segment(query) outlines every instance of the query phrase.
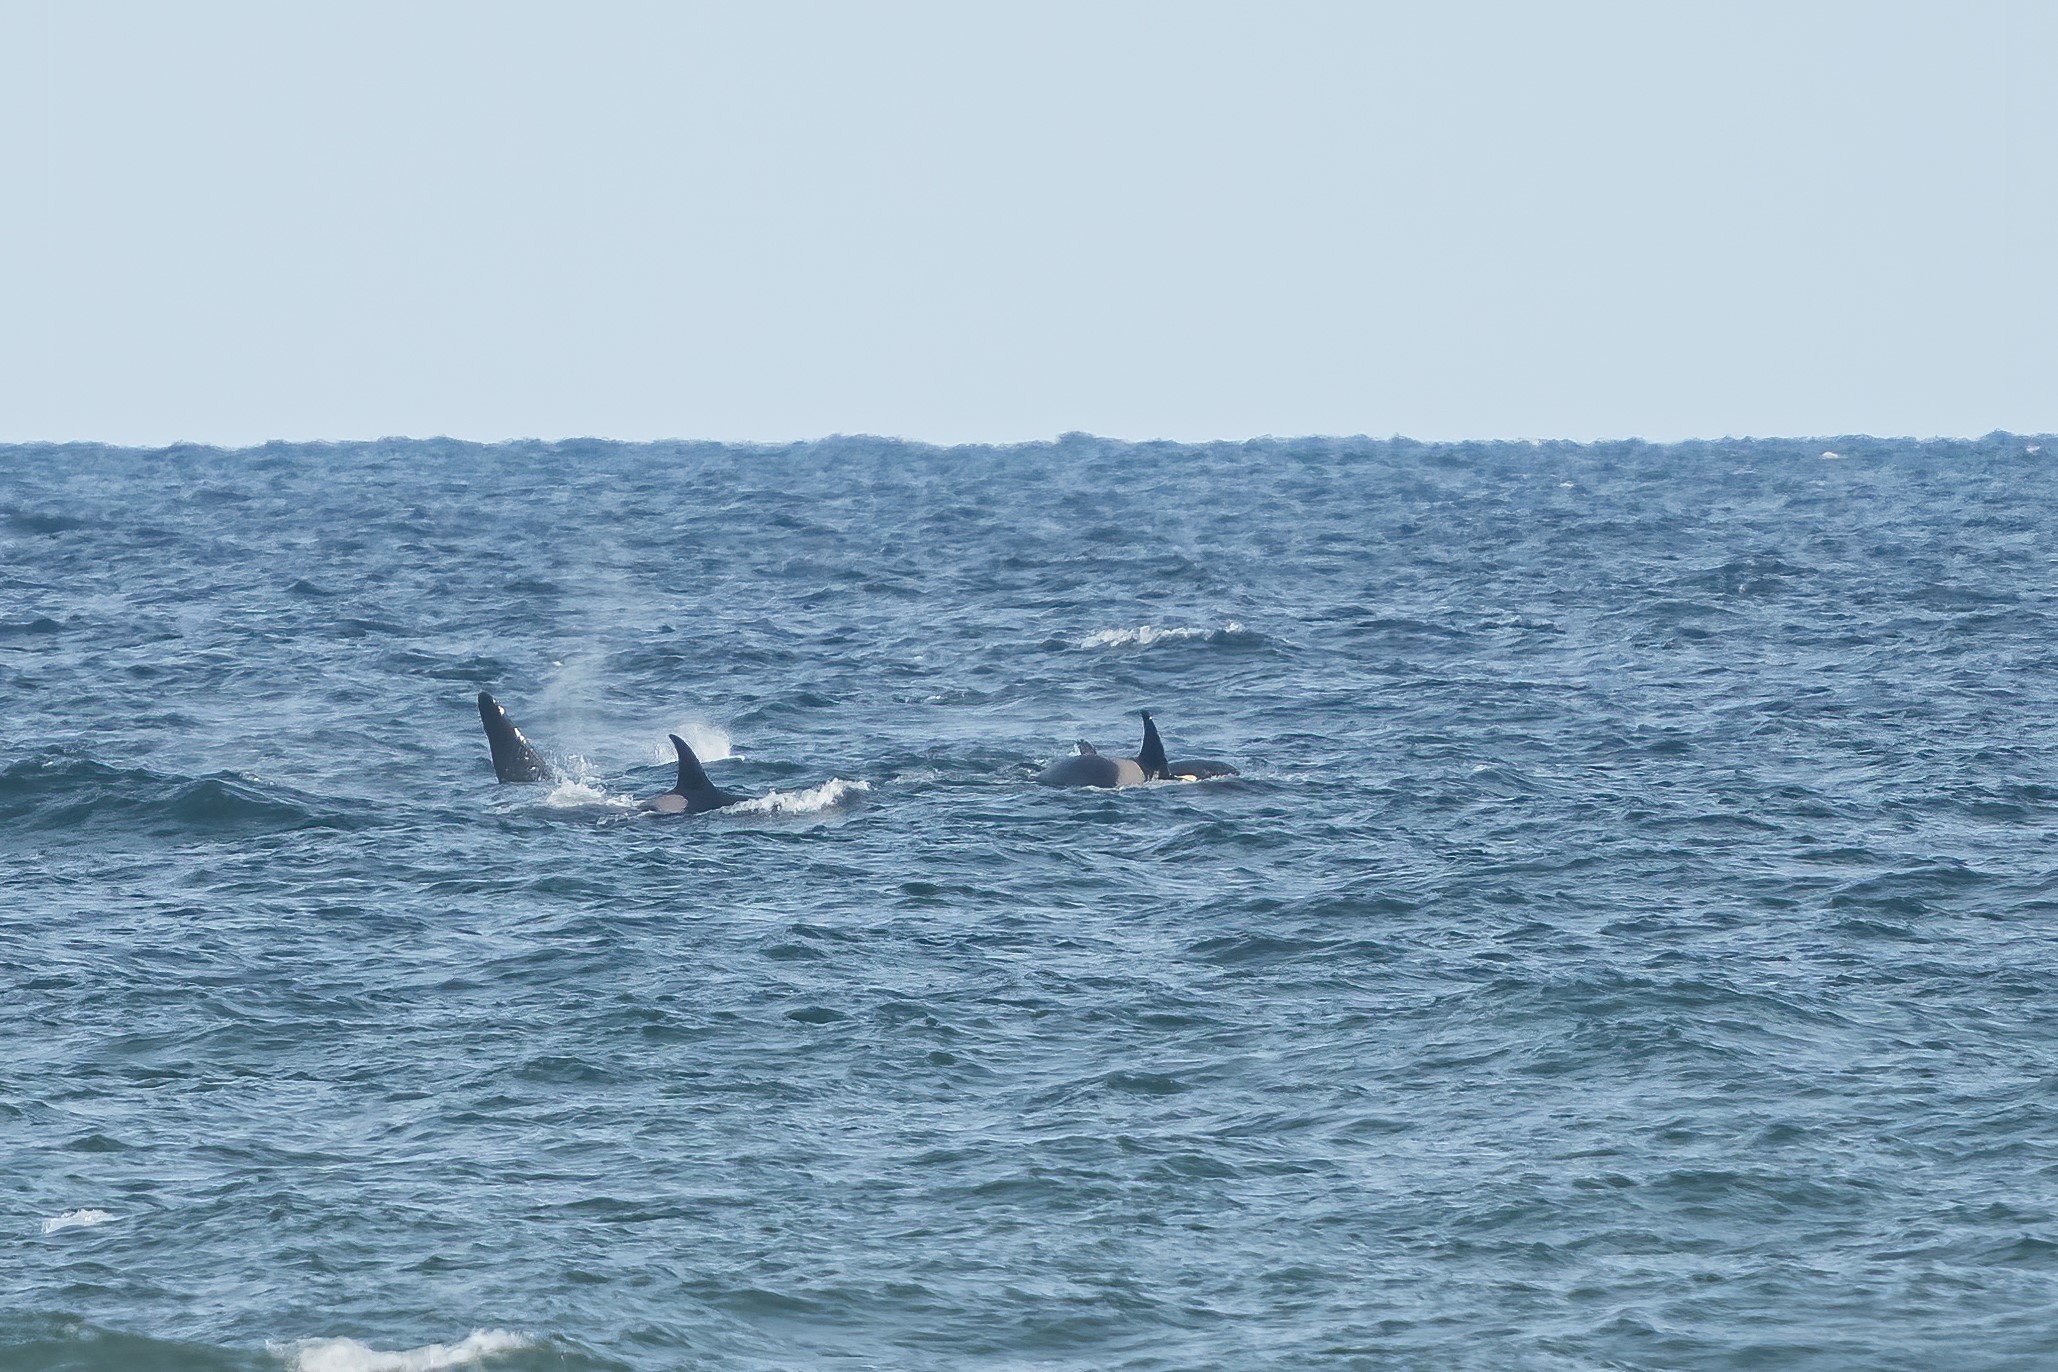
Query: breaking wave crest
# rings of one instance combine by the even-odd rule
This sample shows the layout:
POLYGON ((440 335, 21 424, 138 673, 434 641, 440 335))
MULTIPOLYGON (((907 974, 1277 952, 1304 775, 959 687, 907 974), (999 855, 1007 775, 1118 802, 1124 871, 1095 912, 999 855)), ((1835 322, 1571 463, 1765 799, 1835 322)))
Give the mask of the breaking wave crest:
POLYGON ((100 1225, 114 1220, 116 1216, 108 1211, 88 1208, 68 1211, 41 1221, 40 1232, 45 1235, 53 1234, 67 1229, 100 1225))
POLYGON ((1217 628, 1140 626, 1132 628, 1103 630, 1087 635, 1077 645, 1082 648, 1129 647, 1149 647, 1162 642, 1195 640, 1210 644, 1233 646, 1251 646, 1263 641, 1262 636, 1251 631, 1238 621, 1230 621, 1217 628))
POLYGON ((351 1338, 309 1339, 272 1347, 293 1372, 434 1372, 480 1364, 497 1356, 533 1347, 535 1340, 524 1334, 501 1330, 477 1330, 456 1344, 432 1344, 404 1351, 380 1351, 351 1338))
POLYGON ((761 797, 728 808, 731 814, 811 814, 831 809, 849 797, 867 792, 871 789, 868 782, 832 778, 818 786, 795 792, 772 791, 761 797))
POLYGON ((542 804, 551 809, 577 809, 600 808, 629 810, 635 808, 637 803, 633 797, 609 792, 603 786, 580 780, 563 780, 545 795, 542 804))

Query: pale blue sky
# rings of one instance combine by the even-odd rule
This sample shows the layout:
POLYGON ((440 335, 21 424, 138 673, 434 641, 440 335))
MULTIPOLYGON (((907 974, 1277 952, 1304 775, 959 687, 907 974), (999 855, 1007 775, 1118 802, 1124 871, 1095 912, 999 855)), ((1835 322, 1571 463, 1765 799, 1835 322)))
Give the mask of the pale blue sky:
POLYGON ((0 2, 0 440, 255 441, 393 435, 792 438, 861 431, 940 441, 1032 439, 1076 428, 1126 438, 1362 433, 1430 438, 1982 433, 2057 430, 2058 6, 2019 0, 1960 3, 861 4, 185 3, 0 2))

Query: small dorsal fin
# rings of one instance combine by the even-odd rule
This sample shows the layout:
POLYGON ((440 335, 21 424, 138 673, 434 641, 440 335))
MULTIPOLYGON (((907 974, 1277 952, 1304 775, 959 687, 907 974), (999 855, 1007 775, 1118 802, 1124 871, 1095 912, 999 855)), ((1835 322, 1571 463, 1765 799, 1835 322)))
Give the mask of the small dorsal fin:
POLYGON ((674 788, 679 794, 689 796, 704 794, 715 790, 695 754, 682 738, 675 734, 669 736, 678 754, 677 781, 674 788))
POLYGON ((1143 772, 1145 781, 1165 779, 1169 776, 1169 767, 1166 754, 1151 715, 1147 710, 1142 715, 1144 730, 1143 741, 1135 760, 1143 772))
POLYGON ((1084 740, 1078 740, 1076 744, 1077 754, 1083 756, 1097 756, 1097 751, 1092 744, 1084 740))

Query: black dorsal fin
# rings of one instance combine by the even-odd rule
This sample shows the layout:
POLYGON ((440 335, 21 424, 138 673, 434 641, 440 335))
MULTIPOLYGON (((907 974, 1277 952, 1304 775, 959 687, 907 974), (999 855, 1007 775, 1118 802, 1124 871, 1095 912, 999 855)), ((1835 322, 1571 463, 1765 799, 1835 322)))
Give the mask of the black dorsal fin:
POLYGON ((678 754, 678 770, 675 791, 684 796, 702 795, 715 791, 696 755, 683 739, 675 734, 669 736, 678 754))
POLYGON ((1077 753, 1081 756, 1097 756, 1097 751, 1092 744, 1084 740, 1078 740, 1076 744, 1077 753))
POLYGON ((1169 776, 1169 767, 1165 751, 1150 713, 1146 710, 1142 715, 1144 730, 1143 741, 1135 760, 1142 770, 1146 781, 1164 779, 1169 776))

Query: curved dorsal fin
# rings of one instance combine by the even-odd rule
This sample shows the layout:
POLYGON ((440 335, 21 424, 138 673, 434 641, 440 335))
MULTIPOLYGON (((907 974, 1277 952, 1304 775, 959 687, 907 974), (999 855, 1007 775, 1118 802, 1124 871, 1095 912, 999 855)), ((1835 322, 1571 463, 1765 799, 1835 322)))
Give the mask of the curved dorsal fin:
POLYGON ((669 736, 678 754, 678 767, 675 791, 682 795, 691 796, 711 792, 715 790, 695 754, 682 738, 675 734, 669 736))
POLYGON ((1076 742, 1077 755, 1086 756, 1097 756, 1097 751, 1093 745, 1083 739, 1076 742))
POLYGON ((1165 751, 1150 713, 1145 710, 1142 714, 1144 729, 1143 741, 1135 760, 1143 771, 1145 780, 1166 779, 1169 775, 1169 767, 1165 751))

